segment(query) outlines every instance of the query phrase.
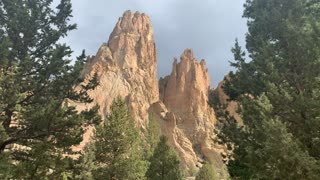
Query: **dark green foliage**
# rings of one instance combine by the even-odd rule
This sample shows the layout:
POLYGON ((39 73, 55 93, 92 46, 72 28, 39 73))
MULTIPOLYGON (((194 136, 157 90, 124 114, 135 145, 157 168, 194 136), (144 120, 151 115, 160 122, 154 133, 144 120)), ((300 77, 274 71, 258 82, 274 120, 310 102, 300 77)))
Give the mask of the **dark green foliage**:
POLYGON ((173 149, 169 147, 167 143, 167 139, 165 136, 161 136, 158 144, 154 151, 154 152, 150 160, 150 165, 146 175, 148 180, 181 180, 182 178, 182 172, 180 171, 179 164, 179 159, 177 155, 173 149))
POLYGON ((237 42, 233 51, 236 60, 230 64, 236 68, 235 72, 230 73, 223 90, 229 95, 231 100, 235 100, 241 104, 240 114, 243 120, 244 126, 239 126, 234 119, 225 113, 223 117, 226 121, 219 136, 221 143, 226 143, 229 148, 233 149, 233 153, 229 154, 230 160, 228 166, 231 176, 240 179, 317 179, 320 175, 320 110, 320 60, 320 2, 311 0, 247 0, 245 6, 244 17, 248 18, 247 50, 252 61, 245 62, 244 54, 237 42))
POLYGON ((0 178, 9 177, 15 179, 33 179, 41 177, 47 177, 51 179, 57 179, 68 174, 73 160, 63 155, 72 154, 71 147, 82 142, 83 124, 90 124, 100 120, 96 114, 97 108, 79 113, 72 107, 68 106, 66 99, 82 102, 90 102, 90 98, 86 95, 86 91, 95 88, 96 80, 78 92, 73 91, 75 86, 82 82, 79 76, 86 59, 84 54, 78 58, 74 65, 70 64, 71 49, 67 45, 57 43, 61 38, 66 36, 69 31, 77 27, 73 24, 69 24, 72 10, 70 0, 62 0, 55 10, 51 8, 52 0, 0 0, 0 135, 0 159, 1 163, 0 178), (10 148, 14 145, 19 148, 10 148), (10 171, 5 171, 9 167, 10 171))
POLYGON ((95 146, 93 142, 89 142, 84 148, 83 153, 80 157, 75 167, 75 175, 74 179, 85 180, 93 180, 93 174, 92 174, 97 168, 97 164, 95 164, 95 150, 96 152, 95 146))
POLYGON ((195 179, 196 180, 215 180, 217 179, 212 165, 208 163, 205 163, 200 169, 195 179))
POLYGON ((301 148, 301 143, 295 139, 293 135, 288 132, 287 125, 282 122, 278 119, 272 119, 273 117, 269 114, 273 110, 272 106, 266 96, 262 95, 260 98, 254 101, 250 100, 243 100, 243 108, 248 110, 243 112, 243 119, 247 120, 251 123, 246 123, 246 127, 233 127, 228 130, 224 129, 223 133, 228 133, 230 139, 223 139, 225 140, 233 142, 238 145, 234 150, 233 156, 234 160, 229 161, 229 169, 231 176, 237 177, 241 177, 241 179, 308 179, 314 179, 317 175, 318 168, 317 161, 301 148))
POLYGON ((135 128, 134 120, 131 116, 126 104, 121 98, 115 98, 110 108, 110 113, 101 125, 96 128, 94 139, 96 151, 95 152, 95 161, 97 168, 93 173, 95 179, 126 179, 130 180, 137 179, 143 179, 146 171, 146 163, 143 158, 143 150, 138 129, 135 128))
POLYGON ((147 139, 146 155, 147 159, 150 159, 159 141, 160 133, 161 133, 160 130, 161 130, 160 127, 158 120, 157 120, 155 115, 151 114, 149 114, 149 120, 147 128, 147 136, 146 141, 147 139))

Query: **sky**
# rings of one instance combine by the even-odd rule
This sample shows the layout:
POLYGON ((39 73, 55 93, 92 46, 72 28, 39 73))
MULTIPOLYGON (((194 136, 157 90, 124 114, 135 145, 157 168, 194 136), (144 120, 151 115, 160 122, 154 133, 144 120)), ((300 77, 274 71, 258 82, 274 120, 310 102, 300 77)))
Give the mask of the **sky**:
POLYGON ((234 59, 231 50, 237 37, 242 46, 245 47, 245 35, 247 31, 246 20, 242 18, 244 0, 71 0, 73 7, 73 17, 72 22, 77 23, 78 28, 70 33, 64 41, 73 49, 75 55, 79 55, 84 48, 87 55, 95 55, 102 43, 108 41, 109 36, 118 20, 126 10, 138 11, 142 13, 146 13, 151 19, 154 31, 154 35, 158 56, 158 77, 162 77, 170 74, 172 69, 173 58, 181 55, 186 48, 192 48, 195 55, 198 60, 205 59, 211 80, 211 86, 215 87, 231 69, 229 62, 234 59))

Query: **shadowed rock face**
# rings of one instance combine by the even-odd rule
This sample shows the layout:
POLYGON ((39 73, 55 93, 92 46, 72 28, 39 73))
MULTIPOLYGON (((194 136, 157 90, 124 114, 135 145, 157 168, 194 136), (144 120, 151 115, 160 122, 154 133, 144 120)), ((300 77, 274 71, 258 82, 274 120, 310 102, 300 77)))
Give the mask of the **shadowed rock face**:
MULTIPOLYGON (((71 105, 75 105, 79 111, 88 108, 98 104, 100 107, 100 113, 103 117, 107 115, 113 99, 119 96, 125 98, 138 127, 144 129, 148 121, 148 113, 153 113, 157 118, 160 124, 162 134, 168 137, 170 145, 175 148, 179 155, 181 160, 181 165, 186 172, 196 171, 203 161, 207 159, 214 163, 218 170, 224 167, 220 155, 223 149, 213 143, 214 134, 213 134, 215 119, 214 111, 208 105, 208 95, 210 87, 210 80, 204 59, 199 64, 194 56, 191 49, 185 50, 181 57, 179 62, 175 59, 173 65, 172 73, 158 82, 157 77, 157 59, 152 26, 149 17, 143 14, 136 12, 126 11, 117 23, 109 38, 108 43, 104 43, 100 48, 95 56, 91 58, 85 66, 82 75, 86 79, 85 84, 97 73, 100 85, 97 88, 89 92, 90 97, 94 100, 92 104, 78 104, 74 102, 70 102, 71 105)), ((89 140, 92 133, 92 128, 90 128, 85 135, 83 144, 76 148, 81 149, 85 143, 89 140)))

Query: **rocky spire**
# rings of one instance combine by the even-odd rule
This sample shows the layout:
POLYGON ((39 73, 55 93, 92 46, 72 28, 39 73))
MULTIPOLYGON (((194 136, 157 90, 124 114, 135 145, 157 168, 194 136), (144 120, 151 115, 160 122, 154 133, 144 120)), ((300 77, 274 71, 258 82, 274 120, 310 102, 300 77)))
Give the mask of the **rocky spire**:
POLYGON ((186 49, 181 56, 179 64, 176 59, 174 60, 172 72, 169 76, 159 81, 161 85, 160 89, 161 99, 168 109, 172 111, 183 119, 183 123, 181 123, 181 126, 185 126, 185 131, 188 131, 187 134, 194 134, 200 126, 204 129, 208 128, 212 129, 214 121, 214 116, 212 110, 208 106, 208 94, 210 87, 210 80, 209 76, 208 71, 205 64, 205 60, 202 60, 199 64, 194 55, 192 49, 186 49), (209 117, 205 121, 199 120, 204 118, 209 117), (198 118, 194 118, 195 115, 198 118))
POLYGON ((84 108, 96 104, 100 105, 100 112, 104 117, 108 111, 113 99, 118 96, 125 98, 132 113, 137 122, 137 126, 144 126, 148 116, 148 109, 151 104, 159 100, 159 96, 157 74, 157 63, 156 50, 153 35, 153 29, 149 17, 138 12, 127 11, 119 19, 114 29, 109 38, 108 43, 104 43, 100 48, 97 53, 86 66, 83 74, 86 79, 90 79, 96 72, 98 75, 100 85, 94 90, 89 92, 90 97, 94 99, 93 103, 89 105, 78 105, 78 108, 84 108))
POLYGON ((210 160, 222 177, 226 175, 220 154, 225 149, 214 144, 213 139, 215 137, 214 132, 216 118, 213 109, 208 105, 210 85, 210 80, 205 60, 197 61, 191 49, 186 49, 180 57, 180 62, 174 59, 172 71, 169 76, 160 79, 159 84, 160 97, 162 102, 158 102, 152 106, 152 111, 158 114, 159 119, 162 119, 162 132, 169 137, 169 141, 175 148, 178 152, 182 161, 182 166, 190 171, 199 167, 204 160, 210 160))
POLYGON ((156 70, 156 52, 154 40, 153 35, 153 29, 149 17, 144 14, 140 14, 139 12, 126 11, 123 15, 118 21, 114 29, 109 38, 108 46, 113 54, 115 60, 117 60, 115 63, 120 67, 125 69, 130 68, 134 71, 148 67, 153 69, 152 76, 149 78, 157 77, 156 70))

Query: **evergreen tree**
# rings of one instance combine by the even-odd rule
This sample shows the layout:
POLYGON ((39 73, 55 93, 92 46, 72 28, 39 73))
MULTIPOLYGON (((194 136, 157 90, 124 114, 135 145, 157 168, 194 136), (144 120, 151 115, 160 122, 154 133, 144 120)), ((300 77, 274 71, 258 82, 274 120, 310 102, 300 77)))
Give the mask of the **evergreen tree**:
POLYGON ((236 60, 230 64, 237 70, 229 74, 223 90, 229 95, 230 99, 239 102, 239 112, 243 120, 244 126, 240 126, 228 113, 224 113, 220 118, 225 121, 219 137, 222 143, 226 143, 233 152, 229 154, 229 161, 228 166, 231 176, 241 179, 315 179, 320 176, 320 132, 320 98, 319 94, 320 88, 320 38, 320 2, 312 0, 247 0, 245 6, 244 17, 248 18, 247 50, 252 61, 246 62, 244 53, 237 42, 233 51, 236 60))
POLYGON ((205 163, 200 169, 195 179, 196 180, 213 180, 217 179, 214 171, 213 170, 213 166, 208 163, 205 163))
POLYGON ((237 146, 234 150, 232 158, 235 158, 229 161, 228 167, 231 176, 241 179, 316 179, 319 168, 317 161, 301 148, 300 142, 296 140, 292 134, 288 132, 287 124, 280 121, 279 117, 276 119, 269 113, 274 109, 264 94, 253 102, 252 100, 245 102, 243 108, 247 110, 242 113, 245 120, 250 122, 244 127, 231 128, 227 130, 224 130, 224 133, 234 131, 232 135, 240 137, 234 137, 228 136, 237 146))
POLYGON ((75 24, 69 24, 72 10, 70 0, 62 0, 56 8, 52 9, 52 0, 0 0, 0 135, 0 159, 1 163, 0 178, 23 179, 33 179, 41 177, 47 177, 53 179, 57 179, 68 174, 72 159, 64 155, 72 154, 71 147, 81 142, 83 132, 82 125, 91 123, 99 118, 96 114, 97 108, 81 112, 77 112, 74 107, 70 107, 66 102, 67 99, 82 102, 90 102, 86 91, 95 87, 96 82, 92 81, 87 85, 82 86, 82 90, 74 91, 74 87, 83 81, 79 76, 86 59, 84 54, 78 58, 74 65, 70 64, 71 49, 67 45, 57 43, 60 39, 66 36, 68 32, 76 28, 75 24), (11 171, 3 170, 7 168, 11 171))
POLYGON ((160 135, 160 129, 159 122, 158 122, 155 115, 151 114, 149 114, 149 120, 147 128, 147 133, 146 137, 147 142, 146 151, 146 155, 147 159, 150 159, 159 141, 160 135))
POLYGON ((181 180, 182 178, 182 173, 179 166, 180 161, 176 153, 173 149, 169 147, 167 143, 167 139, 165 136, 161 136, 158 144, 154 151, 154 152, 150 160, 150 165, 146 175, 148 180, 181 180))
POLYGON ((93 175, 92 173, 97 169, 97 165, 95 163, 95 146, 93 142, 88 142, 84 148, 83 153, 79 159, 79 161, 76 165, 75 169, 76 173, 75 179, 84 180, 94 180, 93 175))
POLYGON ((110 108, 110 113, 101 125, 96 128, 94 139, 96 151, 95 152, 95 160, 97 168, 93 173, 95 179, 126 179, 130 180, 139 179, 143 179, 146 171, 146 163, 143 158, 143 150, 138 129, 135 128, 134 118, 132 118, 124 100, 119 97, 113 100, 113 102, 110 108))

